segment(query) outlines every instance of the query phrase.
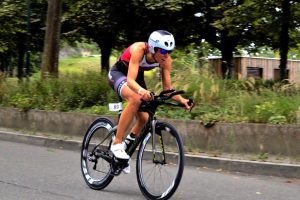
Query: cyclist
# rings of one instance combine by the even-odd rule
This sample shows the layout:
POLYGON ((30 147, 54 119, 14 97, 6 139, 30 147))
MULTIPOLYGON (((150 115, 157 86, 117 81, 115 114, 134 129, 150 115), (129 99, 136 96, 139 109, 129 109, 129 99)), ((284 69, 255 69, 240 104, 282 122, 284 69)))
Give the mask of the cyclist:
MULTIPOLYGON (((147 89, 144 79, 144 71, 150 70, 159 67, 161 70, 163 90, 167 90, 172 89, 170 72, 171 74, 171 66, 172 60, 170 55, 175 46, 175 41, 173 35, 167 31, 163 30, 158 30, 151 33, 148 40, 148 43, 144 42, 136 42, 129 46, 121 55, 118 60, 109 71, 109 81, 110 85, 119 96, 127 101, 127 105, 120 116, 117 132, 112 145, 111 146, 111 150, 115 157, 122 159, 129 159, 129 155, 125 152, 126 144, 132 142, 140 132, 148 118, 148 114, 143 112, 137 112, 141 103, 141 99, 149 102, 153 97, 147 89), (124 135, 134 118, 135 116, 137 119, 135 124, 131 130, 131 132, 127 137, 124 144, 123 139, 124 135)), ((188 100, 179 95, 177 95, 172 98, 178 102, 185 105, 186 109, 191 109, 193 105, 188 105, 188 100)))

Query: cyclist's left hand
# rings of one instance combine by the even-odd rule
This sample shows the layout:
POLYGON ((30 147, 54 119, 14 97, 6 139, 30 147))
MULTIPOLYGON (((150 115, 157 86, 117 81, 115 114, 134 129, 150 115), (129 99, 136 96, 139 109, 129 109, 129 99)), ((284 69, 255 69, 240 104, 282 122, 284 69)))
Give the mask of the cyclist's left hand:
POLYGON ((190 99, 187 99, 183 98, 181 103, 184 105, 187 110, 191 110, 192 109, 194 105, 194 101, 190 99))

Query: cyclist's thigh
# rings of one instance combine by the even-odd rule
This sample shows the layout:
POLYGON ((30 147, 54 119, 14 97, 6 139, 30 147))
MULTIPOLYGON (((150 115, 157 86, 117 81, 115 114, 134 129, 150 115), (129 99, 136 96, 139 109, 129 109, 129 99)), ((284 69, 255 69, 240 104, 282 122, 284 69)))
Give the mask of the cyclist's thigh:
POLYGON ((110 70, 108 75, 109 79, 109 84, 116 93, 121 97, 121 91, 124 86, 127 82, 127 78, 125 74, 119 71, 115 70, 110 70))
POLYGON ((129 88, 127 84, 124 84, 121 89, 120 92, 121 97, 124 99, 129 103, 133 103, 137 104, 137 106, 141 103, 141 99, 140 95, 139 95, 131 89, 129 88))

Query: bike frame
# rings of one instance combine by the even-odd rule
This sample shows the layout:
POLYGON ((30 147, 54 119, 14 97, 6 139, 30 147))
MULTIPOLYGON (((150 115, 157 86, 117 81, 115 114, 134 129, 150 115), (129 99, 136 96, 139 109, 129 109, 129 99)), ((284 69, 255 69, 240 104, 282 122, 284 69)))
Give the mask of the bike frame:
MULTIPOLYGON (((127 154, 131 157, 137 148, 144 139, 149 136, 150 138, 152 135, 152 144, 153 162, 157 162, 155 161, 156 145, 156 141, 154 136, 156 131, 155 129, 156 127, 157 120, 155 116, 156 111, 159 106, 163 104, 165 105, 178 106, 183 107, 184 105, 176 103, 169 102, 165 101, 169 99, 173 96, 185 93, 182 91, 169 90, 161 92, 159 96, 153 96, 154 100, 157 97, 161 98, 160 100, 156 99, 156 101, 152 101, 148 102, 142 100, 142 103, 140 109, 139 107, 139 112, 144 112, 148 113, 149 117, 147 122, 143 128, 140 134, 135 140, 134 144, 127 150, 127 154), (171 95, 166 95, 166 94, 170 94, 171 95), (162 96, 165 95, 167 96, 162 96)), ((162 136, 159 136, 159 140, 160 146, 161 144, 163 162, 165 163, 165 156, 164 145, 163 141, 162 136)), ((118 121, 119 123, 119 119, 122 112, 122 106, 118 106, 119 109, 114 111, 118 111, 118 121)), ((110 132, 111 134, 115 136, 118 124, 110 132)), ((189 99, 189 104, 193 104, 193 99, 189 99)), ((121 98, 118 104, 118 105, 122 104, 122 100, 121 98)))
MULTIPOLYGON (((149 109, 148 111, 144 111, 149 114, 148 119, 140 134, 135 140, 134 144, 127 150, 127 154, 131 157, 141 142, 150 134, 153 136, 155 133, 155 128, 157 120, 156 119, 154 115, 155 113, 155 109, 152 113, 149 109)), ((118 125, 117 125, 110 130, 111 134, 115 136, 118 125)), ((155 148, 156 144, 154 138, 152 143, 153 147, 153 155, 155 152, 155 148)), ((118 118, 118 122, 119 122, 119 118, 121 114, 122 110, 119 110, 118 118)))

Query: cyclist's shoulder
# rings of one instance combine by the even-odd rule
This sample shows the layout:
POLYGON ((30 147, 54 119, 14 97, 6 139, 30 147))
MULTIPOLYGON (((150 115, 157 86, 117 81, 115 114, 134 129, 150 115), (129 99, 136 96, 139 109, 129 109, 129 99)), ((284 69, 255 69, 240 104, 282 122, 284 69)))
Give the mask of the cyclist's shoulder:
POLYGON ((143 42, 136 42, 131 45, 130 46, 131 51, 141 51, 142 50, 143 51, 148 48, 147 43, 143 42))

